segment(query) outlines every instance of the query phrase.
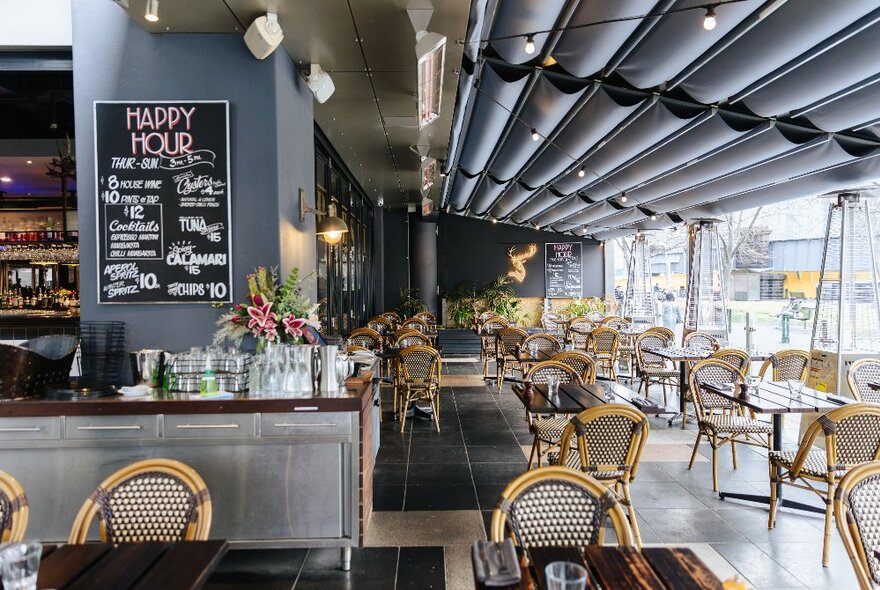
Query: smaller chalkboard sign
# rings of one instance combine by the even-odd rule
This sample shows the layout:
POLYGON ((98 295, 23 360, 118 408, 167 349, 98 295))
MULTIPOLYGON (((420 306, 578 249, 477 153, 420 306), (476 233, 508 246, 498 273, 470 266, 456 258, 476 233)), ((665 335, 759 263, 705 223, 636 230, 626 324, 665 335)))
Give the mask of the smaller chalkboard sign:
POLYGON ((545 292, 547 298, 573 298, 582 296, 582 244, 578 242, 570 242, 566 243, 545 243, 545 292))

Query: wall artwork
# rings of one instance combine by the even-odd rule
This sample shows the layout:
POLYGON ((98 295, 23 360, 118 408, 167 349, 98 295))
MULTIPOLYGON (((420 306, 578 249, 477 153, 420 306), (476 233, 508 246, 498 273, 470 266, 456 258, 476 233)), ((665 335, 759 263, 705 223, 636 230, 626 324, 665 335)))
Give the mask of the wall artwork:
POLYGON ((507 250, 507 255, 510 259, 511 269, 507 272, 507 276, 510 277, 517 282, 522 283, 526 276, 525 262, 536 254, 538 249, 537 244, 531 243, 520 249, 517 245, 510 246, 507 250))

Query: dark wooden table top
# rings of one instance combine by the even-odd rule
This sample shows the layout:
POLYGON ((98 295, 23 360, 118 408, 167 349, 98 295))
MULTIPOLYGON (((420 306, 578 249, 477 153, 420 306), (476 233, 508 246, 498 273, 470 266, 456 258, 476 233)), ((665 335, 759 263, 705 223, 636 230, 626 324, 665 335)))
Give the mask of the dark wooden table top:
MULTIPOLYGON (((646 347, 643 349, 650 353, 672 361, 691 361, 704 360, 710 358, 714 351, 703 348, 696 348, 676 346, 668 347, 646 347)), ((756 361, 762 361, 770 358, 771 354, 765 352, 755 351, 748 354, 751 360, 756 361)))
POLYGON ((594 384, 577 385, 573 383, 559 385, 558 396, 551 398, 548 394, 547 385, 533 385, 531 397, 527 396, 523 385, 515 384, 512 388, 529 413, 544 414, 562 413, 567 414, 577 414, 589 408, 608 403, 631 403, 647 414, 664 413, 668 411, 658 406, 652 401, 648 404, 642 404, 636 392, 618 383, 611 381, 598 381, 594 384))
MULTIPOLYGON (((558 547, 536 548, 529 551, 531 566, 525 564, 525 559, 521 563, 522 577, 519 585, 507 587, 507 590, 524 590, 528 589, 543 590, 547 588, 544 573, 546 565, 555 561, 568 561, 584 565, 589 570, 591 583, 587 588, 596 588, 598 584, 604 590, 721 590, 722 583, 695 554, 692 550, 685 548, 646 548, 640 553, 637 549, 611 546, 589 546, 584 553, 573 547, 558 547)), ((486 586, 477 581, 476 590, 485 590, 486 586)))
POLYGON ((196 590, 201 589, 229 547, 225 540, 170 543, 149 543, 112 545, 106 544, 86 544, 80 545, 44 546, 38 575, 37 590, 196 590))
POLYGON ((822 412, 836 408, 851 402, 852 400, 813 389, 804 385, 801 391, 801 396, 797 399, 792 398, 789 391, 788 382, 781 382, 763 381, 755 388, 750 391, 747 397, 739 396, 738 387, 728 383, 704 383, 705 388, 727 399, 732 400, 745 407, 758 413, 771 414, 822 412))

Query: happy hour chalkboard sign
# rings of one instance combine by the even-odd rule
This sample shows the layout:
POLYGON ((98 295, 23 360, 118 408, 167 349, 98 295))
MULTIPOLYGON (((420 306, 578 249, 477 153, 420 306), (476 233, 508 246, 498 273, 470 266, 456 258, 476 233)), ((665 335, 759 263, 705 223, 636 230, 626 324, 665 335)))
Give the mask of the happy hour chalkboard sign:
POLYGON ((182 303, 231 301, 231 254, 228 101, 168 102, 94 102, 97 201, 98 271, 99 303, 182 303))
POLYGON ((582 297, 582 244, 578 242, 569 242, 567 243, 545 243, 545 290, 547 298, 582 297))

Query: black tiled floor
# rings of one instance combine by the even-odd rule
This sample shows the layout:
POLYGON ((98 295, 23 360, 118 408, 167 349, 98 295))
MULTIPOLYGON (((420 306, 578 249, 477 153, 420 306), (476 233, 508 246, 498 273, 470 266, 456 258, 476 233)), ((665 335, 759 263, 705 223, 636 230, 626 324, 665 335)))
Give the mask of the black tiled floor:
POLYGON ((400 549, 396 590, 414 590, 445 589, 445 570, 444 551, 442 547, 404 547, 400 549))
POLYGON ((406 486, 405 511, 434 510, 476 510, 478 505, 473 484, 419 484, 406 486))

